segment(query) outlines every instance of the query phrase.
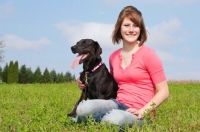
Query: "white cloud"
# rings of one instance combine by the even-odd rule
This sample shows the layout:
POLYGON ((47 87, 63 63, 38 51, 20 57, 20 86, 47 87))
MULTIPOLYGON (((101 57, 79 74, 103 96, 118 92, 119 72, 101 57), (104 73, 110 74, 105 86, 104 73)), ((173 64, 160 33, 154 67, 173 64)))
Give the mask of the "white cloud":
MULTIPOLYGON (((87 23, 77 24, 71 24, 67 22, 62 22, 55 25, 62 33, 63 35, 69 43, 70 45, 74 45, 75 43, 81 39, 86 38, 90 38, 95 40, 99 42, 104 48, 108 48, 113 46, 112 41, 112 32, 114 28, 114 24, 108 24, 91 22, 87 23)), ((171 46, 176 44, 179 42, 184 40, 178 32, 181 28, 181 22, 177 19, 173 19, 167 22, 165 21, 159 24, 152 27, 147 27, 147 29, 150 34, 148 37, 147 45, 149 45, 154 48, 157 49, 164 49, 168 47, 170 48, 171 46)))
POLYGON ((63 23, 56 24, 56 26, 63 34, 66 39, 69 43, 70 45, 74 45, 78 41, 81 39, 89 38, 99 42, 99 44, 106 48, 113 46, 111 38, 112 33, 114 25, 110 24, 97 23, 93 22, 86 23, 74 25, 70 24, 66 22, 61 22, 63 23))
POLYGON ((14 11, 13 4, 10 2, 6 2, 8 3, 4 3, 3 5, 0 5, 0 19, 4 19, 8 17, 14 13, 14 11))
POLYGON ((22 50, 30 50, 40 52, 42 51, 42 47, 47 46, 53 44, 46 38, 42 38, 38 40, 30 41, 31 40, 26 40, 17 36, 10 34, 6 34, 8 35, 4 35, 3 38, 4 41, 6 46, 5 48, 7 49, 22 50))
POLYGON ((148 45, 150 45, 155 48, 163 48, 170 47, 175 44, 176 44, 181 41, 183 41, 183 37, 182 39, 181 36, 174 35, 177 34, 178 30, 180 30, 181 24, 181 22, 177 19, 173 19, 171 20, 165 23, 165 21, 159 24, 154 26, 155 27, 147 27, 148 33, 149 31, 148 40, 148 45))

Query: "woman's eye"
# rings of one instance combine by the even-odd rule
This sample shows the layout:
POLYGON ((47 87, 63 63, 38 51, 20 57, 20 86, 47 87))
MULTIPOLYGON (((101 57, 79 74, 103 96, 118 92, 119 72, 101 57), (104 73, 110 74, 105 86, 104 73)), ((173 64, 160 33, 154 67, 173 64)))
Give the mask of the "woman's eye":
POLYGON ((135 24, 134 22, 133 26, 135 27, 139 27, 139 24, 135 24))

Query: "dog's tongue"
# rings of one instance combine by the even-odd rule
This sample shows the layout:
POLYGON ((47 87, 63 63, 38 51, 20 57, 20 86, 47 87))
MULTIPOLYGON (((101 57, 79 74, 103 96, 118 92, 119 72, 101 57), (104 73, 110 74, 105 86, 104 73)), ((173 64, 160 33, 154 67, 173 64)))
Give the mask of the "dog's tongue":
POLYGON ((80 55, 78 56, 77 56, 73 62, 72 61, 71 68, 74 68, 78 66, 79 64, 80 59, 85 55, 80 55))

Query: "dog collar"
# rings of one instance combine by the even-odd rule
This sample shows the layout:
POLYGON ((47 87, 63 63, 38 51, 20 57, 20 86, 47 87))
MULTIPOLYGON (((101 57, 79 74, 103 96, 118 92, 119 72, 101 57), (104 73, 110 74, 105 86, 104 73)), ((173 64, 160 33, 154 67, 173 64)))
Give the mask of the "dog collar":
POLYGON ((92 72, 93 72, 100 67, 103 63, 104 62, 100 62, 98 65, 93 68, 92 72))

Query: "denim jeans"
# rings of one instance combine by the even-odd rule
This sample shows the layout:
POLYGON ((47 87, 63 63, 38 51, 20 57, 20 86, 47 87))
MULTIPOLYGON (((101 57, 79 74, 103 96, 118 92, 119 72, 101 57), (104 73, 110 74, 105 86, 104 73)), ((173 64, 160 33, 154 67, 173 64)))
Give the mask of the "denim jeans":
POLYGON ((92 114, 96 122, 103 122, 105 121, 112 124, 118 125, 123 127, 123 126, 127 125, 131 127, 134 123, 136 123, 140 126, 142 125, 143 121, 142 119, 140 120, 137 119, 137 116, 130 113, 126 111, 129 107, 119 102, 114 99, 106 100, 99 99, 96 99, 92 100, 88 100, 80 102, 77 108, 77 112, 76 110, 77 116, 77 122, 81 122, 82 121, 86 122, 86 116, 92 114))

